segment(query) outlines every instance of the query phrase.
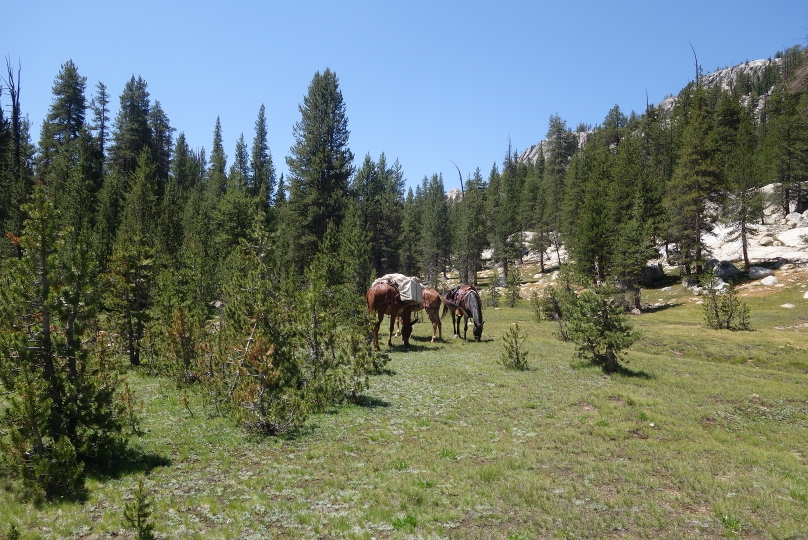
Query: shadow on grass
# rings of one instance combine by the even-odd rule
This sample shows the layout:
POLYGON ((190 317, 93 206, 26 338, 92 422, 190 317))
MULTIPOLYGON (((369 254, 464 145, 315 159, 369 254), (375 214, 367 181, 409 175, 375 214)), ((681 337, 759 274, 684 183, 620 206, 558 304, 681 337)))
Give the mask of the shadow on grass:
POLYGON ((647 379, 645 380, 650 380, 655 378, 655 376, 644 371, 640 370, 633 370, 621 364, 619 364, 616 372, 611 373, 613 374, 620 375, 625 377, 647 379))
POLYGON ((360 395, 355 399, 355 404, 360 407, 372 409, 379 408, 385 408, 390 406, 390 403, 386 401, 372 396, 360 395))
POLYGON ((403 345, 394 345, 388 348, 388 352, 403 352, 410 353, 415 352, 430 351, 434 349, 423 345, 413 344, 412 339, 409 346, 407 347, 403 345))
POLYGON ((170 466, 172 462, 169 458, 152 453, 145 453, 130 446, 117 451, 109 460, 86 463, 86 472, 88 476, 102 481, 138 473, 149 473, 153 468, 170 466))
POLYGON ((632 378, 639 378, 647 380, 655 379, 655 376, 647 372, 640 370, 634 370, 624 365, 624 363, 618 363, 616 371, 611 372, 607 371, 605 365, 600 362, 592 360, 579 360, 571 363, 571 368, 575 370, 584 369, 600 369, 605 376, 616 375, 632 378))
POLYGON ((656 307, 652 306, 644 307, 642 311, 643 314, 651 313, 655 313, 665 311, 674 308, 686 305, 682 303, 675 303, 671 304, 667 303, 656 307))

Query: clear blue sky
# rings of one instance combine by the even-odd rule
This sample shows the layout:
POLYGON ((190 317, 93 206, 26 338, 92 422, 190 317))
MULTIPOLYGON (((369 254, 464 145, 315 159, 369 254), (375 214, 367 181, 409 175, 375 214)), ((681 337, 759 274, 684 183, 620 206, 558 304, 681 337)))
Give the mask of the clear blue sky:
MULTIPOLYGON (((285 159, 293 142, 292 127, 300 117, 298 107, 315 72, 329 67, 339 78, 349 121, 350 143, 357 167, 368 153, 375 161, 383 151, 390 162, 399 159, 409 186, 415 186, 426 175, 442 173, 446 189, 459 186, 455 161, 465 177, 479 166, 484 176, 506 156, 509 138, 514 149, 521 151, 543 139, 551 115, 558 114, 572 129, 581 122, 598 125, 615 104, 625 113, 644 110, 647 95, 651 104, 679 91, 695 74, 692 44, 705 71, 771 56, 783 48, 805 43, 808 32, 808 4, 792 0, 758 1, 516 1, 283 1, 176 2, 166 1, 111 2, 94 0, 77 2, 29 0, 4 3, 0 51, 21 67, 21 106, 31 121, 35 143, 52 98, 52 84, 62 64, 71 58, 87 81, 88 103, 99 80, 107 85, 114 117, 125 82, 133 75, 145 78, 152 101, 158 100, 178 133, 184 131, 191 147, 210 149, 216 118, 220 117, 229 165, 240 133, 251 145, 258 108, 266 105, 270 147, 278 174, 286 171, 285 159)), ((0 99, 8 107, 6 93, 0 99)))

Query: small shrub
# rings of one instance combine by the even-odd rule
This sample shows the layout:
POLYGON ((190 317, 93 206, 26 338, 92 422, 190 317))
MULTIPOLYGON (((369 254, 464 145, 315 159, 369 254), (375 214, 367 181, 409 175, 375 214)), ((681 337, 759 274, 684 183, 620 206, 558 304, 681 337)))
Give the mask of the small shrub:
POLYGON ((4 540, 21 540, 21 534, 18 528, 15 524, 11 524, 8 529, 8 530, 1 538, 4 540))
POLYGON ((487 300, 487 305, 490 307, 498 307, 500 294, 498 288, 497 288, 499 280, 499 272, 495 269, 492 275, 488 291, 487 300))
POLYGON ((566 287, 561 287, 551 286, 544 289, 541 299, 539 300, 541 313, 543 317, 549 320, 555 320, 559 326, 559 332, 555 335, 564 341, 570 341, 570 336, 567 328, 570 316, 577 299, 574 291, 566 287))
POLYGON ((415 517, 408 513, 405 517, 395 517, 392 522, 393 527, 397 530, 408 529, 414 529, 417 525, 417 521, 415 517))
POLYGON ((509 271, 506 282, 506 305, 511 308, 515 307, 517 302, 520 298, 520 294, 521 272, 518 267, 514 265, 509 271))
POLYGON ((132 434, 137 435, 142 433, 140 430, 141 418, 141 414, 144 407, 143 401, 138 399, 134 393, 131 390, 127 382, 124 385, 124 390, 119 393, 124 407, 124 416, 128 424, 132 434))
POLYGON ((520 334, 518 323, 512 326, 503 338, 504 342, 504 350, 498 362, 509 369, 528 370, 528 365, 527 360, 528 352, 525 348, 524 344, 527 338, 526 334, 520 334))
POLYGON ((639 339, 639 334, 633 331, 631 326, 622 315, 622 308, 611 295, 611 291, 607 289, 600 291, 585 290, 578 298, 571 311, 568 327, 570 338, 576 343, 579 357, 589 359, 596 363, 602 364, 607 372, 617 371, 619 354, 621 350, 629 347, 639 339))
POLYGON ((534 316, 536 322, 541 322, 543 319, 543 312, 541 300, 541 296, 535 290, 531 292, 530 303, 534 316))
POLYGON ((154 525, 150 520, 151 514, 151 502, 148 497, 144 488, 143 482, 143 478, 141 478, 134 493, 132 502, 125 504, 123 511, 125 520, 137 533, 138 540, 155 540, 154 525))
POLYGON ((700 281, 704 301, 703 306, 706 326, 713 329, 746 330, 751 330, 749 317, 750 311, 748 305, 737 298, 736 291, 731 281, 725 289, 722 289, 720 280, 710 271, 703 275, 700 281))

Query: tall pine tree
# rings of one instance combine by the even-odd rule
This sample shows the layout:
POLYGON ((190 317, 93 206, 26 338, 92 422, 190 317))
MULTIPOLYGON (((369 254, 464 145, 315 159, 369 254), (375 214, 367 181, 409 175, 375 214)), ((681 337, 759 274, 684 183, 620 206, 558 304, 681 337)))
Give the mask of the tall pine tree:
POLYGON ((301 119, 295 125, 293 131, 295 142, 286 159, 289 170, 289 209, 295 220, 294 226, 290 228, 295 237, 296 252, 293 262, 300 270, 307 265, 318 250, 319 242, 324 237, 329 221, 339 227, 347 200, 350 176, 353 172, 353 155, 348 146, 349 132, 345 105, 336 74, 327 68, 323 73, 316 72, 309 86, 307 94, 299 108, 301 119))

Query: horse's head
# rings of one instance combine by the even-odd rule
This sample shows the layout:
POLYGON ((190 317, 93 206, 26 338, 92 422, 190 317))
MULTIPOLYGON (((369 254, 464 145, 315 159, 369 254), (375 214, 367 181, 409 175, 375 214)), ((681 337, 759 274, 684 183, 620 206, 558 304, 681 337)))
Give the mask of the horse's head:
POLYGON ((410 308, 406 308, 401 315, 401 335, 405 346, 409 346, 409 338, 411 337, 413 330, 413 324, 417 323, 417 318, 413 319, 410 308))
POLYGON ((474 322, 473 335, 476 342, 480 342, 484 324, 482 320, 481 319, 479 323, 475 320, 474 322))

